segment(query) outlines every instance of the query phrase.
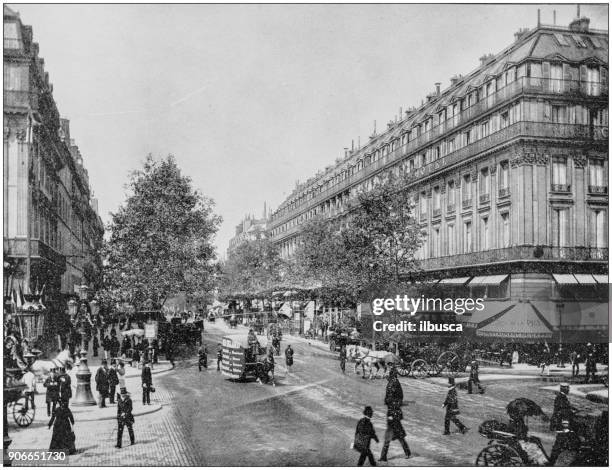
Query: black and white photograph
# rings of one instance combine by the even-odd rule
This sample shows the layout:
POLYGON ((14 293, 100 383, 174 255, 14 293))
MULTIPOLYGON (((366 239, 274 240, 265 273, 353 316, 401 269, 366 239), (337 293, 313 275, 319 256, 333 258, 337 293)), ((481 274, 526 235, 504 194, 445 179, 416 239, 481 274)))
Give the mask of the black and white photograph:
POLYGON ((259 3, 4 3, 3 100, 3 462, 5 466, 100 467, 350 467, 609 466, 609 460, 609 92, 609 3, 259 3))

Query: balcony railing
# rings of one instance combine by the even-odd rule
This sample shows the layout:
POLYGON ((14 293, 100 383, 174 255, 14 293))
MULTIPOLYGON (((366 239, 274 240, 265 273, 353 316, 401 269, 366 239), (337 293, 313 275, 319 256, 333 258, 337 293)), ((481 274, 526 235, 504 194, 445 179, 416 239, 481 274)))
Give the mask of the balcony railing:
POLYGON ((504 187, 506 188, 500 188, 498 191, 498 198, 505 198, 509 196, 510 194, 510 188, 508 187, 504 187))
POLYGON ((472 205, 472 199, 463 199, 462 202, 462 208, 465 209, 470 208, 472 205))
POLYGON ((441 209, 439 208, 434 208, 433 210, 433 214, 432 214, 434 218, 442 216, 441 215, 441 209))
MULTIPOLYGON (((519 121, 459 149, 413 171, 407 178, 415 180, 426 177, 447 166, 457 163, 515 138, 525 137, 550 138, 568 140, 585 140, 608 141, 608 127, 579 124, 566 124, 547 122, 519 121)), ((411 144, 424 136, 423 135, 408 144, 354 173, 340 182, 317 194, 312 198, 293 208, 286 214, 273 220, 273 226, 277 226, 296 216, 295 211, 303 208, 315 206, 361 182, 379 170, 393 165, 401 157, 417 149, 411 144)))
POLYGON ((479 201, 481 205, 484 205, 489 203, 490 201, 490 194, 488 193, 484 194, 481 194, 479 197, 479 201))
MULTIPOLYGON (((50 261, 60 268, 65 267, 66 257, 44 243, 40 240, 36 239, 32 239, 30 242, 30 256, 33 258, 42 258, 50 261)), ((27 257, 27 239, 16 238, 14 239, 4 239, 4 251, 7 256, 22 258, 27 257)))
POLYGON ((449 213, 450 214, 455 212, 455 204, 447 204, 447 213, 449 213))
POLYGON ((419 261, 422 270, 430 270, 470 266, 489 263, 495 263, 513 261, 608 261, 608 248, 570 247, 544 247, 542 251, 533 246, 517 246, 490 250, 432 258, 419 261))
POLYGON ((554 192, 567 193, 571 192, 571 185, 567 184, 551 184, 551 192, 554 192))
POLYGON ((594 194, 607 194, 608 192, 608 187, 606 186, 589 185, 588 188, 589 193, 594 194))

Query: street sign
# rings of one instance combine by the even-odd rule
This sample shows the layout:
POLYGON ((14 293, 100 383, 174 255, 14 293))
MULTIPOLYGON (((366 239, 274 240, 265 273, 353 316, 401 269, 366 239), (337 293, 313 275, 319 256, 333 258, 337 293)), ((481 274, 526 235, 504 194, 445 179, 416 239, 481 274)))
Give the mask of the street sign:
POLYGON ((150 339, 155 339, 157 336, 158 327, 158 323, 155 321, 151 322, 149 322, 144 325, 145 334, 145 338, 150 339))

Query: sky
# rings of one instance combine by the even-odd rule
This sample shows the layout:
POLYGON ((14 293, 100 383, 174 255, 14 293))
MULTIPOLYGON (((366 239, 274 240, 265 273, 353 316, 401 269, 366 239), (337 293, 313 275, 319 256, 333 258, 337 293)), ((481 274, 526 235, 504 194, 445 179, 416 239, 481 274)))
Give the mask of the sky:
MULTIPOLYGON (((274 210, 291 193, 297 180, 304 181, 345 154, 343 148, 366 142, 376 123, 378 132, 398 115, 400 107, 418 106, 440 81, 445 90, 452 75, 472 72, 484 53, 498 53, 512 43, 517 29, 537 26, 537 9, 541 10, 541 23, 552 24, 555 10, 557 25, 567 25, 576 15, 576 4, 470 5, 190 5, 134 4, 90 5, 12 4, 26 26, 31 24, 54 89, 53 94, 62 117, 70 118, 71 134, 81 151, 102 219, 108 224, 111 215, 125 200, 129 173, 140 166, 148 153, 160 158, 172 153, 184 174, 191 176, 194 187, 215 201, 215 210, 224 220, 215 241, 219 254, 223 256, 237 225, 247 213, 260 217, 265 203, 274 210)), ((608 29, 608 5, 581 4, 581 15, 590 17, 592 28, 608 29)))

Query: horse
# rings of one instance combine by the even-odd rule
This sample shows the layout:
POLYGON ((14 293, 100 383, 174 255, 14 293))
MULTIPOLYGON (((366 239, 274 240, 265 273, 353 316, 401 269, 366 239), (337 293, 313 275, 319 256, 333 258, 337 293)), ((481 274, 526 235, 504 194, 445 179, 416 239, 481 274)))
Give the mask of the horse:
POLYGON ((33 362, 32 366, 30 368, 36 377, 44 377, 49 375, 51 368, 65 367, 68 370, 72 369, 73 365, 73 360, 69 350, 64 348, 54 359, 39 359, 33 362))
POLYGON ((396 355, 387 351, 373 351, 369 349, 357 346, 355 346, 350 349, 350 357, 356 360, 354 370, 357 374, 357 368, 360 364, 362 367, 362 375, 365 379, 365 367, 367 366, 369 370, 369 378, 371 379, 377 377, 381 367, 383 370, 383 378, 388 374, 387 366, 393 364, 397 364, 401 361, 396 355), (372 371, 373 367, 376 367, 376 373, 373 377, 372 371))

